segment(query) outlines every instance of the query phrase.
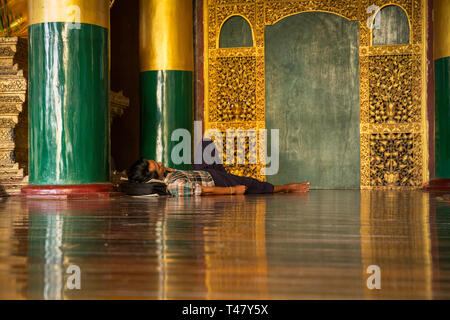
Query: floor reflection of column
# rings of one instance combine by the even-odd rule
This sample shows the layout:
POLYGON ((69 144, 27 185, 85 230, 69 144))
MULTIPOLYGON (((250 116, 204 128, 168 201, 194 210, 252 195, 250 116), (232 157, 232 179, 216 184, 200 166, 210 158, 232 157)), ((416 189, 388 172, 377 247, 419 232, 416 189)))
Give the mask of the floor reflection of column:
POLYGON ((450 196, 448 195, 444 196, 440 193, 430 195, 432 205, 430 209, 432 229, 433 272, 433 299, 450 299, 450 293, 448 284, 450 277, 450 243, 449 239, 450 231, 450 196))
POLYGON ((205 239, 205 247, 207 299, 241 298, 262 299, 268 299, 266 246, 265 231, 265 224, 266 202, 264 198, 248 198, 235 196, 232 201, 226 200, 222 202, 220 197, 202 199, 204 208, 207 201, 215 212, 215 224, 204 228, 203 232, 205 239))
MULTIPOLYGON (((109 294, 114 297, 115 291, 111 293, 105 293, 106 290, 120 283, 115 276, 115 265, 104 258, 108 256, 109 244, 111 240, 106 236, 110 234, 112 226, 111 219, 108 215, 111 209, 112 204, 109 200, 91 201, 26 200, 21 202, 23 209, 28 211, 30 216, 28 242, 28 297, 32 299, 44 299, 53 300, 57 299, 106 298, 109 294), (73 265, 80 268, 81 290, 66 287, 68 279, 72 274, 67 273, 68 268, 73 265)), ((120 222, 120 216, 116 216, 115 221, 120 222)), ((121 236, 117 231, 114 236, 121 236)))
POLYGON ((62 215, 49 215, 46 224, 45 247, 44 253, 45 257, 44 293, 44 300, 59 300, 63 299, 64 285, 63 254, 61 249, 62 247, 62 242, 64 221, 62 215))
POLYGON ((20 210, 20 206, 3 197, 0 201, 0 292, 0 300, 7 299, 13 300, 26 299, 27 297, 26 265, 27 261, 26 255, 27 247, 27 242, 22 240, 27 238, 28 228, 28 212, 20 210))
POLYGON ((205 285, 204 283, 205 275, 203 235, 201 231, 203 223, 202 216, 202 199, 198 197, 175 197, 171 198, 162 198, 156 201, 158 208, 152 210, 158 217, 156 223, 156 243, 158 286, 158 299, 204 299, 205 285))
POLYGON ((67 201, 24 201, 21 206, 28 211, 30 216, 29 227, 30 232, 28 237, 29 247, 28 253, 29 261, 28 266, 29 280, 30 282, 28 296, 33 299, 58 300, 64 299, 65 276, 66 264, 69 261, 64 261, 63 244, 64 226, 65 226, 63 213, 67 208, 67 201))
POLYGON ((166 285, 165 278, 166 280, 165 273, 166 267, 165 260, 166 262, 165 255, 165 245, 164 240, 166 232, 166 225, 165 220, 159 218, 156 222, 156 229, 155 227, 156 235, 155 233, 156 239, 156 253, 158 260, 157 273, 158 271, 158 299, 165 299, 165 291, 166 285))
POLYGON ((432 267, 429 218, 429 195, 418 191, 374 191, 363 191, 361 197, 361 239, 363 270, 363 277, 365 281, 371 275, 366 273, 367 267, 371 265, 378 265, 381 270, 381 290, 369 290, 366 285, 366 281, 363 284, 365 297, 370 299, 374 298, 391 299, 432 299, 432 267))
MULTIPOLYGON (((167 211, 167 206, 169 199, 165 199, 158 201, 159 207, 158 211, 160 214, 158 219, 156 222, 156 237, 157 249, 158 265, 157 269, 158 273, 158 299, 163 300, 168 299, 168 291, 170 287, 169 280, 167 275, 169 267, 168 246, 165 240, 169 237, 167 233, 168 229, 167 218, 165 214, 167 211)), ((179 200, 183 202, 183 199, 179 200)))

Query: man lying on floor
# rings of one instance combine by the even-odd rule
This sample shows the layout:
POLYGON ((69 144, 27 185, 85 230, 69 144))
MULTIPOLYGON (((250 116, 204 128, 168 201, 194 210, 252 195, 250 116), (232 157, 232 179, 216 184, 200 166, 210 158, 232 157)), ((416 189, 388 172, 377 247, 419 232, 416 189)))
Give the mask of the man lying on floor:
MULTIPOLYGON (((134 195, 152 194, 182 196, 209 195, 238 194, 236 195, 249 194, 266 194, 286 192, 287 193, 303 193, 308 191, 310 186, 309 182, 295 183, 278 186, 249 177, 243 177, 227 173, 222 164, 214 164, 210 165, 204 164, 194 165, 194 170, 178 170, 164 167, 160 162, 141 158, 128 170, 128 183, 122 186, 122 190, 127 194, 134 195)), ((213 140, 203 141, 203 149, 205 149, 213 140)))

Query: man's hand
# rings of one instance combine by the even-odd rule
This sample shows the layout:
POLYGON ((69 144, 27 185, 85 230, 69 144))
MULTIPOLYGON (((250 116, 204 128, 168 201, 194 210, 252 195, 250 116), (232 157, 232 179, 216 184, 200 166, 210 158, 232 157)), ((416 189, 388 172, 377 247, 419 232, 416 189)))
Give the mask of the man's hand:
POLYGON ((239 195, 241 195, 245 193, 248 188, 249 187, 242 185, 237 186, 233 187, 234 191, 234 194, 239 195))

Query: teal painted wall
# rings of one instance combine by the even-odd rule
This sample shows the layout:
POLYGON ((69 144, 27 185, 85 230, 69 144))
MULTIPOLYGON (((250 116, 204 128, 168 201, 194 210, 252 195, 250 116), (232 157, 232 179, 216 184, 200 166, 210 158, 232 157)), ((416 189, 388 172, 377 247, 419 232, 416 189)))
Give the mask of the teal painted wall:
POLYGON ((410 31, 408 18, 405 12, 400 7, 394 5, 388 6, 381 9, 377 16, 380 20, 380 29, 374 28, 373 31, 373 45, 385 45, 408 44, 410 37, 410 31))
POLYGON ((435 147, 436 169, 436 177, 441 178, 450 178, 450 57, 442 58, 435 61, 435 147))
POLYGON ((219 40, 219 48, 245 47, 249 47, 253 46, 252 31, 250 26, 248 22, 243 18, 239 16, 233 16, 228 19, 223 25, 221 29, 219 40))
POLYGON ((141 89, 141 155, 146 158, 161 161, 164 165, 172 168, 189 170, 193 167, 189 164, 176 164, 172 162, 171 156, 172 148, 180 142, 171 142, 171 136, 174 130, 183 128, 189 131, 193 138, 193 72, 187 71, 160 70, 142 72, 140 76, 141 89))
POLYGON ((88 24, 80 24, 80 29, 70 28, 68 23, 42 23, 29 26, 29 162, 30 184, 39 185, 66 185, 109 182, 110 156, 109 72, 108 67, 108 29, 88 24))
POLYGON ((339 188, 360 188, 359 79, 359 23, 328 13, 314 12, 295 15, 284 19, 272 26, 267 26, 265 30, 266 70, 266 128, 280 130, 280 169, 278 175, 268 176, 268 181, 276 184, 280 184, 306 180, 311 182, 311 187, 316 189, 339 188))

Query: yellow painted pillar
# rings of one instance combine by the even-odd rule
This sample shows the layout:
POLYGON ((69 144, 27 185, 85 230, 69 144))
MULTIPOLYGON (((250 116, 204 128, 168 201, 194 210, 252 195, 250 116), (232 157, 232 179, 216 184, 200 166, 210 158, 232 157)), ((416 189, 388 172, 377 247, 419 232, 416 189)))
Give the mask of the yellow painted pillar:
POLYGON ((178 143, 171 141, 171 134, 176 129, 186 129, 192 133, 193 121, 193 73, 194 69, 193 46, 193 8, 191 0, 140 0, 140 57, 141 109, 141 154, 146 158, 162 162, 166 166, 182 169, 189 169, 191 164, 184 164, 178 165, 172 162, 171 157, 172 147, 178 143))

